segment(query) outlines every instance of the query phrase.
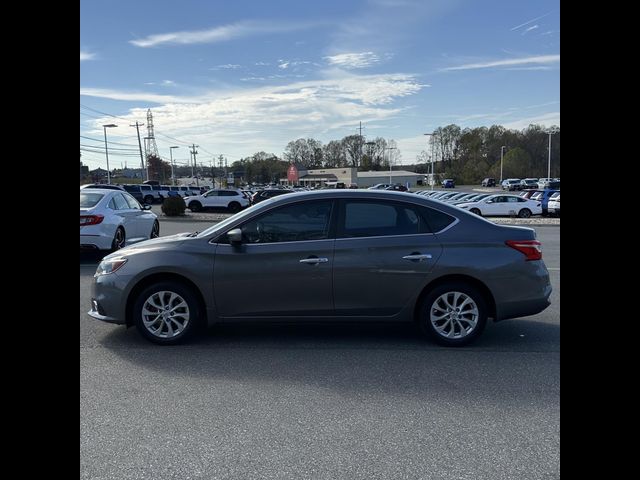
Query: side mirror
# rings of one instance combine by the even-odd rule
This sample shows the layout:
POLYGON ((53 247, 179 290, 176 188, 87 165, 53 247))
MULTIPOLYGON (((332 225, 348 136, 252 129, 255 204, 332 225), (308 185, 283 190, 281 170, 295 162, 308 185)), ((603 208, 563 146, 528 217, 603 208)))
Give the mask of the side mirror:
POLYGON ((148 204, 145 204, 142 206, 143 210, 150 210, 152 209, 152 205, 148 204))
POLYGON ((485 201, 485 203, 490 204, 490 203, 494 203, 494 201, 492 200, 489 200, 485 201))
POLYGON ((242 230, 239 228, 235 228, 226 233, 228 234, 227 235, 231 244, 236 246, 241 244, 242 242, 242 230))

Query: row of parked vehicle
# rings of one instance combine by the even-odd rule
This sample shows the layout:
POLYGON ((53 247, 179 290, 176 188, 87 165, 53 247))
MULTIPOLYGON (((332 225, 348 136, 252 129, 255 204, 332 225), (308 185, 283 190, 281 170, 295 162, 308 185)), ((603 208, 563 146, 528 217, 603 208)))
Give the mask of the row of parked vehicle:
POLYGON ((528 189, 518 195, 465 192, 450 192, 438 190, 423 190, 416 193, 434 200, 450 204, 482 216, 516 216, 527 219, 533 215, 560 215, 560 191, 549 189, 528 189))
MULTIPOLYGON (((523 179, 515 178, 509 178, 502 181, 501 188, 508 191, 518 191, 528 189, 554 189, 558 190, 560 187, 560 178, 527 178, 523 179)), ((484 187, 495 187, 497 184, 495 178, 484 178, 481 184, 484 187)))
POLYGON ((150 184, 89 184, 80 186, 81 189, 85 188, 112 189, 126 191, 142 204, 162 203, 164 199, 173 196, 180 196, 184 197, 202 194, 207 191, 210 187, 202 186, 174 186, 150 184))

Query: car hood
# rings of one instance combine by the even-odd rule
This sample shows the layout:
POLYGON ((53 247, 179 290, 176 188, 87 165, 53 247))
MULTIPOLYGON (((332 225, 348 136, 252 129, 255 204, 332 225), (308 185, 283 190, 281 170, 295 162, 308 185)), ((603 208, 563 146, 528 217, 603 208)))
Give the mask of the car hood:
POLYGON ((149 250, 165 249, 173 247, 181 243, 192 234, 190 231, 169 236, 160 237, 143 241, 126 247, 116 251, 103 258, 108 259, 115 257, 124 256, 150 251, 149 250))

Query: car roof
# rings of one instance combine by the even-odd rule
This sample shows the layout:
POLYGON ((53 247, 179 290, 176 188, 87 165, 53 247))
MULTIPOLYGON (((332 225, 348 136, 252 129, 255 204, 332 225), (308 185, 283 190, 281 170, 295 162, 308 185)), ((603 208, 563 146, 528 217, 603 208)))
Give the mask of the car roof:
MULTIPOLYGON (((121 192, 119 193, 127 193, 121 190, 110 189, 98 188, 92 188, 88 190, 90 191, 83 191, 80 193, 100 193, 104 194, 115 193, 121 192)), ((86 190, 88 189, 83 189, 86 190)))

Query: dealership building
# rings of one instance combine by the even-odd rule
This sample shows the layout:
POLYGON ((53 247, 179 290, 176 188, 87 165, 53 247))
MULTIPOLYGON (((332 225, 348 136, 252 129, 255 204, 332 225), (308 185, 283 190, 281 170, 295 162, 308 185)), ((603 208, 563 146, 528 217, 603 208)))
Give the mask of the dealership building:
POLYGON ((385 171, 376 171, 358 172, 356 168, 351 167, 339 168, 313 169, 307 169, 303 166, 299 164, 290 164, 287 173, 287 178, 280 179, 280 184, 292 186, 295 185, 318 188, 335 185, 338 183, 342 183, 347 187, 352 184, 357 184, 359 188, 366 188, 381 183, 402 184, 411 188, 425 183, 425 175, 403 170, 385 171))

